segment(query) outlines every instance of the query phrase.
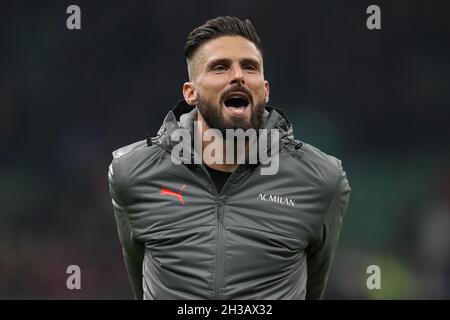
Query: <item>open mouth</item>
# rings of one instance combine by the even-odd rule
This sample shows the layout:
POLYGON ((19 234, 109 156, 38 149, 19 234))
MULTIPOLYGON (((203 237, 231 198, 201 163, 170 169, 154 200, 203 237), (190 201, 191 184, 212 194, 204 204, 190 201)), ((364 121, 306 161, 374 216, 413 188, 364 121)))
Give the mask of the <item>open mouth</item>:
POLYGON ((234 94, 230 94, 224 101, 224 104, 231 115, 236 116, 244 115, 250 102, 249 98, 244 94, 240 93, 232 93, 234 94))

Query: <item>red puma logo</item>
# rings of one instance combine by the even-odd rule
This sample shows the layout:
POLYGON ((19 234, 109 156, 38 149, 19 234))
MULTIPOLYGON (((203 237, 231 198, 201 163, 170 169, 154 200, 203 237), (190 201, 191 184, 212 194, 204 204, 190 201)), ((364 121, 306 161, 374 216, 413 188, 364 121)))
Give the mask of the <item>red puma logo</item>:
POLYGON ((161 188, 161 190, 160 194, 164 194, 174 196, 178 198, 183 205, 185 204, 185 202, 182 197, 182 193, 183 191, 186 187, 186 185, 182 185, 179 192, 176 192, 166 188, 161 188))

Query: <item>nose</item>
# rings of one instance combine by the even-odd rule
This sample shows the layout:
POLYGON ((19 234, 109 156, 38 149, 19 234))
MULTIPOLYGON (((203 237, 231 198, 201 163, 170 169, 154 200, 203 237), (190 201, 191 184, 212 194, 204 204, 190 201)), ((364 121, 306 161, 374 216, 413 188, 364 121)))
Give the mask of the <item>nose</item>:
POLYGON ((241 83, 239 84, 244 84, 244 75, 240 66, 235 66, 233 69, 233 74, 232 72, 233 77, 231 83, 234 84, 241 83))

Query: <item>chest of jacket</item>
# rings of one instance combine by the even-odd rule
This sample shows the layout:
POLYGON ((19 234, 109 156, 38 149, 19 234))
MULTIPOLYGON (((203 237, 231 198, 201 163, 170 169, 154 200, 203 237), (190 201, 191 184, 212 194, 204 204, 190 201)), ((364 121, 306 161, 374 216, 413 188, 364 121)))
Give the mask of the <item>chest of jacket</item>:
POLYGON ((233 174, 219 194, 207 173, 200 165, 187 166, 170 164, 170 161, 162 161, 149 168, 145 168, 138 174, 139 178, 130 185, 129 192, 133 204, 128 209, 131 223, 138 240, 143 241, 152 252, 165 252, 174 246, 181 248, 204 246, 214 251, 219 233, 230 242, 235 242, 236 250, 248 251, 248 248, 267 250, 272 248, 277 255, 284 256, 304 250, 321 225, 323 215, 328 206, 328 200, 319 187, 299 170, 295 172, 281 168, 276 176, 264 176, 259 173, 260 168, 249 167, 233 174))

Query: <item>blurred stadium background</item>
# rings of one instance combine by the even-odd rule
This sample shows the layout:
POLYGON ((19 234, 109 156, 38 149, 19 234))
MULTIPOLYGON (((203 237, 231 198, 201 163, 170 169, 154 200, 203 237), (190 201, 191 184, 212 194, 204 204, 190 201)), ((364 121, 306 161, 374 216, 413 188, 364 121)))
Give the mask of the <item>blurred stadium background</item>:
POLYGON ((308 1, 186 1, 56 1, 52 2, 2 1, 0 27, 0 299, 132 299, 123 263, 108 191, 107 170, 114 149, 155 133, 168 110, 181 98, 181 86, 187 77, 182 47, 188 32, 208 19, 220 15, 231 15, 251 19, 262 39, 265 51, 265 75, 271 84, 271 104, 282 108, 294 124, 296 137, 342 159, 353 190, 326 296, 330 299, 450 299, 450 54, 450 5, 444 2, 412 1, 350 1, 331 3, 308 1), (82 30, 69 32, 66 27, 66 7, 71 4, 80 5, 82 14, 82 30), (382 14, 382 30, 370 31, 366 28, 366 7, 371 4, 380 5, 382 14), (72 264, 80 265, 82 273, 82 290, 69 291, 66 287, 66 267, 72 264), (382 271, 381 290, 368 290, 366 268, 372 264, 379 265, 382 271))

